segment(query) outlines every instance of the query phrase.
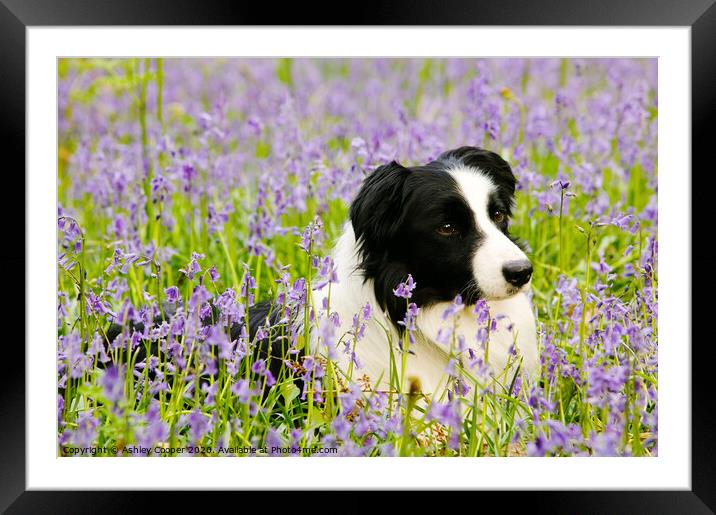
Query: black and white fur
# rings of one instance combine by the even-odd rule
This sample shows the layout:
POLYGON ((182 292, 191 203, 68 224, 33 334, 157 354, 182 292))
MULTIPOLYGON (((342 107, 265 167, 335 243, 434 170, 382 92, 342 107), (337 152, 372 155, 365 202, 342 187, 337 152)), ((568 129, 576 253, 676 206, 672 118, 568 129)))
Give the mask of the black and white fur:
MULTIPOLYGON (((350 221, 345 224, 332 254, 337 269, 338 281, 330 286, 330 310, 338 313, 341 325, 337 331, 338 337, 349 333, 354 315, 368 302, 372 306, 373 318, 367 325, 364 338, 354 348, 362 369, 353 371, 353 377, 367 375, 376 387, 387 387, 389 375, 390 353, 386 329, 395 343, 399 340, 406 308, 405 299, 396 297, 392 291, 411 274, 417 285, 410 300, 419 306, 416 340, 407 359, 406 377, 419 379, 423 393, 436 393, 446 384, 449 349, 437 342, 437 331, 446 324, 441 315, 459 293, 467 306, 458 316, 457 333, 463 335, 469 347, 477 347, 475 337, 479 328, 472 310, 477 299, 486 299, 492 317, 501 318, 489 341, 489 365, 498 375, 506 368, 510 346, 516 344, 522 359, 521 370, 531 376, 537 371, 538 363, 535 322, 530 302, 526 294, 532 270, 526 255, 508 235, 508 222, 513 206, 516 180, 508 164, 495 153, 474 147, 463 147, 444 153, 425 166, 405 167, 395 162, 380 167, 366 178, 350 209, 350 221)), ((314 306, 321 306, 328 293, 328 286, 314 293, 314 306)), ((349 369, 350 355, 339 351, 339 366, 344 371, 349 369)))

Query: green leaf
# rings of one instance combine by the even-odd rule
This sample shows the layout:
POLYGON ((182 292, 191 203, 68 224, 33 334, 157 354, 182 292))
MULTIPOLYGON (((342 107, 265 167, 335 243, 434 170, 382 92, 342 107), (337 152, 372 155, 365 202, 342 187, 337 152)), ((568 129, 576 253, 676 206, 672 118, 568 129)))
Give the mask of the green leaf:
POLYGON ((282 385, 280 389, 282 395, 284 399, 284 403, 287 407, 300 393, 300 389, 292 382, 287 382, 282 385))
POLYGON ((289 87, 292 86, 292 59, 288 58, 284 58, 279 60, 276 66, 276 74, 278 79, 289 87))
POLYGON ((262 159, 266 158, 270 155, 271 151, 271 144, 267 142, 259 141, 256 146, 256 150, 255 154, 257 158, 262 159))

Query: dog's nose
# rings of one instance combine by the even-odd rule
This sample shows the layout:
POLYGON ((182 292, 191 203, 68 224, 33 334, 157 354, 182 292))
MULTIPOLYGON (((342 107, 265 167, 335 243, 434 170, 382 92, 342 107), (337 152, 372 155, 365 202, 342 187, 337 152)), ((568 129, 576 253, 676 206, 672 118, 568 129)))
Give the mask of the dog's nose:
POLYGON ((530 280, 533 270, 531 263, 527 260, 516 260, 514 261, 510 261, 504 264, 502 270, 504 276, 507 282, 516 287, 520 287, 527 283, 530 280))

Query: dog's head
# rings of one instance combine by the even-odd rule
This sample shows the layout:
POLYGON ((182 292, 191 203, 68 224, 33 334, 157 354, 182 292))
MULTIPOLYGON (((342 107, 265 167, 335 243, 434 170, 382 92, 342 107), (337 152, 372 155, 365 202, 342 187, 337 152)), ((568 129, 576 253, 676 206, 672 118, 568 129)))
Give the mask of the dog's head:
POLYGON ((350 209, 350 217, 358 245, 359 265, 366 279, 373 279, 377 299, 395 322, 404 318, 405 302, 393 295, 393 290, 411 274, 417 284, 412 299, 419 307, 451 300, 459 293, 468 305, 480 299, 504 299, 525 288, 531 278, 532 266, 524 253, 509 236, 508 225, 513 206, 516 180, 508 163, 495 153, 475 147, 462 147, 445 153, 425 166, 405 167, 395 162, 380 167, 367 177, 350 209))

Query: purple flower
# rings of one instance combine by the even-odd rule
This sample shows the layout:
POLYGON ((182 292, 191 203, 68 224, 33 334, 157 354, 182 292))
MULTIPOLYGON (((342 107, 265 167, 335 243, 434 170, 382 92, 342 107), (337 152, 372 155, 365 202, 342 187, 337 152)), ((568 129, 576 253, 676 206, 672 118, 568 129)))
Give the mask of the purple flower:
POLYGON ((337 283, 338 281, 337 271, 333 259, 329 256, 325 256, 320 262, 315 280, 316 282, 313 287, 314 290, 319 290, 329 283, 337 283))
POLYGON ((447 320, 454 317, 456 315, 465 307, 462 301, 462 297, 458 294, 448 308, 443 312, 441 316, 442 320, 447 320))
POLYGON ((201 268, 197 260, 204 259, 205 255, 194 252, 193 251, 191 259, 188 265, 183 269, 178 270, 185 274, 190 280, 194 278, 195 275, 201 273, 201 268))
POLYGON ((600 260, 598 264, 593 263, 591 264, 591 268, 596 271, 600 274, 608 274, 612 269, 604 260, 604 256, 600 256, 600 260))
POLYGON ((196 444, 200 442, 210 429, 209 419, 199 410, 194 410, 188 415, 189 433, 192 442, 196 444))
POLYGON ((310 222, 304 231, 301 238, 300 248, 304 250, 306 253, 310 253, 315 244, 319 244, 322 240, 323 236, 322 229, 322 221, 317 217, 311 222, 310 222))
POLYGON ((372 309, 370 303, 366 303, 362 310, 362 317, 364 321, 369 321, 372 317, 372 309))
POLYGON ((209 271, 210 277, 211 282, 216 282, 220 277, 219 273, 217 271, 215 266, 212 266, 209 271))
MULTIPOLYGON (((404 327, 407 332, 409 339, 409 343, 415 343, 414 333, 417 329, 416 324, 417 317, 419 313, 420 309, 415 303, 410 303, 406 312, 403 320, 399 321, 398 320, 398 324, 404 327)), ((402 344, 402 338, 398 342, 399 347, 404 351, 402 344)))
POLYGON ((247 299, 247 303, 250 308, 254 303, 254 291, 256 287, 256 281, 254 277, 249 273, 248 265, 245 265, 245 270, 243 279, 240 286, 240 296, 245 299, 247 299))
POLYGON ((259 359, 251 366, 251 371, 257 375, 265 377, 267 387, 273 386, 276 382, 274 377, 272 373, 266 366, 265 360, 259 359))
POLYGON ((413 290, 415 289, 416 285, 411 275, 409 273, 407 280, 404 282, 399 284, 397 288, 393 290, 393 294, 397 297, 408 299, 410 299, 412 295, 413 290))
POLYGON ((180 294, 179 290, 176 286, 172 286, 165 289, 165 293, 167 301, 168 302, 173 304, 178 302, 180 299, 180 294))
POLYGON ((140 446, 150 448, 159 443, 167 441, 169 436, 169 428, 167 424, 161 420, 159 401, 153 400, 144 416, 144 427, 138 431, 137 438, 137 442, 140 446))
POLYGON ((64 398, 60 395, 58 393, 57 398, 57 409, 58 427, 63 425, 62 416, 64 409, 64 398))
POLYGON ((227 335, 225 330, 220 327, 214 326, 209 328, 209 332, 205 341, 209 345, 218 347, 218 356, 222 359, 229 359, 232 357, 233 347, 233 343, 229 340, 229 336, 227 335))
POLYGON ((480 298, 476 303, 472 311, 476 316, 477 323, 481 325, 486 325, 489 319, 490 314, 489 311, 489 307, 486 301, 480 298))
POLYGON ((230 387, 231 392, 238 397, 239 401, 243 404, 247 404, 256 393, 254 390, 252 390, 248 381, 244 379, 240 379, 230 387))
POLYGON ((458 406, 456 401, 444 403, 433 401, 430 406, 426 419, 429 421, 434 420, 442 424, 457 430, 462 423, 462 418, 460 415, 458 406))
POLYGON ((99 425, 99 421, 92 412, 87 411, 79 413, 77 420, 77 428, 72 433, 70 439, 73 445, 77 447, 89 447, 94 444, 97 434, 97 429, 99 425))
POLYGON ((623 230, 627 230, 629 222, 633 219, 633 215, 629 214, 617 214, 616 216, 612 217, 609 223, 623 230))
POLYGON ((226 206, 223 210, 219 211, 212 205, 208 205, 208 209, 207 228, 210 235, 218 232, 222 232, 224 226, 229 220, 229 214, 231 211, 230 206, 226 206))
POLYGON ((568 189, 570 185, 570 181, 567 181, 559 179, 555 181, 553 181, 550 185, 550 187, 555 188, 553 187, 557 187, 559 188, 557 189, 564 190, 568 189))
POLYGON ((104 397, 109 401, 115 403, 119 402, 124 397, 124 377, 119 367, 112 365, 105 370, 100 382, 102 386, 104 397))

